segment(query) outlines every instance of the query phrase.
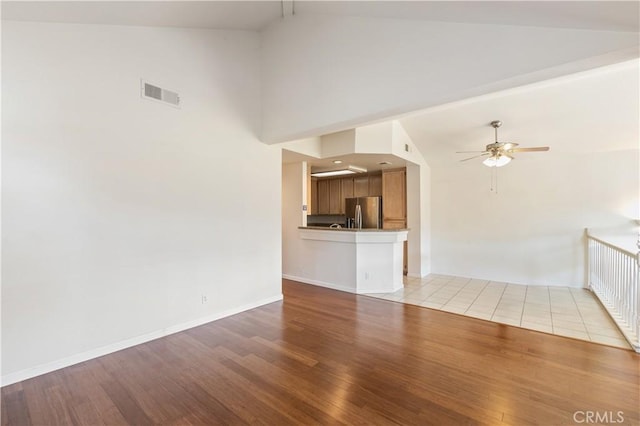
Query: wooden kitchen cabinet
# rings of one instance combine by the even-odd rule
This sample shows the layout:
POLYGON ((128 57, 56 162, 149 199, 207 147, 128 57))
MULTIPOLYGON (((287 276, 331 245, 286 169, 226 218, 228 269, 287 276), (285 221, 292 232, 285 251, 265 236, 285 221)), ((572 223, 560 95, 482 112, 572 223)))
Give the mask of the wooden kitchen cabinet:
MULTIPOLYGON (((401 229, 407 227, 406 190, 406 169, 385 170, 382 174, 383 219, 383 229, 401 229)), ((403 273, 405 276, 408 272, 408 244, 405 240, 403 247, 403 273)))
POLYGON ((382 196, 382 173, 377 173, 379 174, 375 174, 369 175, 369 190, 368 195, 371 196, 382 196))
POLYGON ((329 180, 317 180, 317 214, 329 214, 330 212, 329 180))
POLYGON ((405 169, 397 169, 393 170, 385 170, 382 174, 383 219, 383 228, 388 229, 393 229, 406 227, 406 173, 405 169))
MULTIPOLYGON (((311 186, 312 194, 312 206, 314 214, 340 214, 344 213, 343 179, 337 178, 332 179, 319 179, 311 186), (313 206, 313 201, 316 200, 317 210, 313 206), (314 196, 313 192, 317 193, 314 196)), ((349 190, 349 183, 345 182, 344 184, 347 191, 349 190)))
POLYGON ((342 197, 341 184, 341 179, 333 179, 329 181, 329 214, 341 214, 341 207, 344 202, 342 197))
MULTIPOLYGON (((381 172, 373 172, 370 174, 360 174, 352 177, 330 178, 312 178, 311 183, 310 210, 311 214, 345 214, 345 199, 354 197, 383 196, 383 210, 385 203, 383 189, 383 176, 381 172)), ((395 187, 395 182, 392 178, 388 186, 390 189, 395 187)))
MULTIPOLYGON (((402 229, 406 228, 406 220, 405 220, 383 219, 383 229, 402 229)), ((384 211, 384 206, 383 209, 384 211)))
POLYGON ((340 215, 345 213, 345 199, 354 197, 354 180, 351 176, 347 178, 341 178, 341 190, 342 194, 340 215))
POLYGON ((364 197, 369 196, 369 176, 366 175, 362 176, 357 176, 353 178, 354 182, 354 197, 364 197))
POLYGON ((318 182, 317 178, 311 178, 311 182, 309 192, 310 190, 310 203, 309 214, 314 215, 318 215, 318 182))

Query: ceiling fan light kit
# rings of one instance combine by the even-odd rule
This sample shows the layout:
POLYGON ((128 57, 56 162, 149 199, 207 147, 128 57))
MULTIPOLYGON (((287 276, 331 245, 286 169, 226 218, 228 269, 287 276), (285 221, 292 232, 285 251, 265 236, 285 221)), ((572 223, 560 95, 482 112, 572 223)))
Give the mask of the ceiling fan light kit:
POLYGON ((483 164, 489 167, 501 167, 507 164, 511 161, 511 157, 504 155, 499 155, 497 156, 492 156, 488 158, 483 161, 483 164))

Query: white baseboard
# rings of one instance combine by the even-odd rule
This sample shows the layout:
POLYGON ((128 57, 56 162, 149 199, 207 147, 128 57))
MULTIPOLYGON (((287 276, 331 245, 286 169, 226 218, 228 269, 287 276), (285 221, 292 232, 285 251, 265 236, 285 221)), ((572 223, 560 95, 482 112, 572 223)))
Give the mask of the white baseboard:
POLYGON ((0 378, 0 386, 5 386, 44 374, 79 363, 147 342, 195 327, 226 317, 233 315, 271 303, 279 301, 283 299, 282 294, 275 296, 213 314, 204 317, 167 327, 163 329, 155 331, 84 352, 67 357, 51 362, 4 375, 0 378))
POLYGON ((419 278, 421 279, 426 277, 430 274, 422 275, 418 273, 409 273, 408 272, 407 277, 415 278, 419 278))
POLYGON ((283 274, 282 277, 289 280, 300 282, 305 284, 309 284, 328 288, 332 289, 351 293, 355 293, 355 289, 330 283, 327 282, 300 277, 287 274, 283 274))

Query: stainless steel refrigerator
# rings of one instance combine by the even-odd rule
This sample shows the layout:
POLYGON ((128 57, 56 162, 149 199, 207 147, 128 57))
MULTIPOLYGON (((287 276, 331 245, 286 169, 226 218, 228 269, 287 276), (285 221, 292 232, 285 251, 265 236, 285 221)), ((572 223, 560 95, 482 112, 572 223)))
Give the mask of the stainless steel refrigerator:
POLYGON ((378 229, 382 228, 382 197, 374 197, 345 198, 345 213, 348 223, 355 223, 353 227, 357 227, 357 220, 361 215, 362 221, 362 228, 373 228, 378 229))

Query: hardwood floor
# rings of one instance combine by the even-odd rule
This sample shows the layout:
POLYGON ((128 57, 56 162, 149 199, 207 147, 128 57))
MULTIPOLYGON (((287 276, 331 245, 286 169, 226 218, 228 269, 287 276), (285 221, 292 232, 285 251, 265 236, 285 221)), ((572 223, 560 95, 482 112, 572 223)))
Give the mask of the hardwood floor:
MULTIPOLYGON (((2 388, 2 425, 232 424, 404 424, 409 425, 514 424, 575 424, 574 411, 591 411, 616 416, 620 410, 626 424, 639 424, 640 357, 634 352, 498 324, 439 311, 283 281, 284 302, 275 303, 13 385, 2 388)), ((577 420, 584 420, 584 414, 577 413, 577 420)))

